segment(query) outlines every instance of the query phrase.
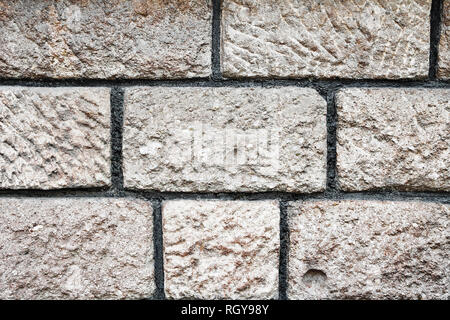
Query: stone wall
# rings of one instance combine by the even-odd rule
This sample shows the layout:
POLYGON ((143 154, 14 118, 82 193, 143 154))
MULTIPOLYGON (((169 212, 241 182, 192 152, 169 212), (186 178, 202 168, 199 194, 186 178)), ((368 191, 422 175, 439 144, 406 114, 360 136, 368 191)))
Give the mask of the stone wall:
POLYGON ((81 0, 0 1, 0 299, 448 299, 450 282, 450 0, 309 1, 291 0, 81 0))

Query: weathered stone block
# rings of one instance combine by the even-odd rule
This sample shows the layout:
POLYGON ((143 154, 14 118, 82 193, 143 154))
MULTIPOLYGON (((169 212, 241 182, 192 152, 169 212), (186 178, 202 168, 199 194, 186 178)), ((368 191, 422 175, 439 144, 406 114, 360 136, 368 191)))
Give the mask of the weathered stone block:
POLYGON ((213 201, 177 200, 164 202, 162 209, 163 228, 165 292, 167 297, 175 299, 185 298, 206 299, 263 299, 276 298, 278 294, 279 243, 280 239, 279 230, 280 219, 278 201, 213 201))
POLYGON ((450 1, 443 1, 443 14, 442 18, 440 40, 439 47, 438 70, 438 77, 444 79, 450 79, 450 1))
POLYGON ((356 201, 313 201, 290 203, 288 210, 290 230, 290 243, 288 269, 288 298, 293 299, 448 299, 450 278, 449 260, 450 244, 448 233, 450 206, 443 204, 424 202, 356 201))
POLYGON ((263 1, 253 0, 224 0, 222 12, 222 44, 221 57, 224 77, 269 77, 292 78, 303 77, 326 78, 386 78, 390 79, 407 78, 423 78, 428 77, 431 0, 336 1, 330 0, 323 1, 313 0, 304 1, 270 0, 263 1))
POLYGON ((145 201, 133 199, 81 198, 0 198, 0 299, 114 299, 125 298, 129 299, 150 297, 155 289, 154 278, 152 228, 152 205, 145 201))
POLYGON ((349 88, 338 92, 336 100, 338 116, 337 141, 337 162, 338 180, 341 190, 350 191, 377 189, 422 190, 450 191, 450 89, 362 88, 349 88))
POLYGON ((244 191, 254 192, 271 190, 309 192, 325 190, 326 180, 326 102, 315 90, 295 87, 273 88, 260 88, 142 87, 125 90, 124 107, 124 183, 126 188, 168 191, 199 191, 203 192, 244 191))
POLYGON ((106 88, 38 88, 16 87, 0 87, 0 160, 0 188, 17 189, 35 188, 44 189, 84 187, 98 187, 110 185, 110 90, 106 88))
POLYGON ((172 78, 202 77, 210 75, 211 55, 211 0, 184 0, 166 1, 134 0, 130 1, 114 0, 85 0, 81 1, 67 0, 36 0, 16 1, 0 0, 0 77, 23 78, 37 78, 43 77, 58 78, 172 78))

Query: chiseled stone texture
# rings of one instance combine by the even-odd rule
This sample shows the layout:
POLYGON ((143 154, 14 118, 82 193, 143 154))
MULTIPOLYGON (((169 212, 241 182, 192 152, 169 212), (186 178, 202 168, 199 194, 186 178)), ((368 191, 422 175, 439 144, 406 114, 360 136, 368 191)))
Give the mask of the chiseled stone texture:
POLYGON ((339 1, 329 0, 264 0, 224 0, 222 12, 222 63, 224 77, 278 77, 283 78, 304 77, 327 78, 425 78, 428 74, 431 0, 343 0, 339 1))
POLYGON ((0 299, 130 299, 151 297, 155 289, 154 278, 152 231, 152 208, 150 202, 134 199, 76 198, 0 198, 0 299))
POLYGON ((273 88, 262 88, 142 87, 125 90, 124 107, 124 186, 131 189, 148 189, 164 191, 205 191, 212 192, 239 191, 256 192, 269 190, 311 192, 324 190, 326 182, 326 102, 315 90, 295 87, 273 88))
POLYGON ((450 1, 447 0, 443 2, 443 14, 442 19, 440 40, 439 47, 438 70, 438 77, 444 79, 450 79, 450 1))
POLYGON ((348 88, 338 92, 336 100, 338 117, 337 140, 337 169, 340 188, 346 191, 377 189, 422 190, 450 191, 450 90, 446 89, 363 88, 348 88))
POLYGON ((61 78, 167 78, 201 77, 210 75, 211 55, 211 0, 174 0, 170 1, 154 0, 58 0, 32 0, 18 1, 0 0, 0 77, 21 77, 38 78, 42 77, 61 78))
POLYGON ((167 297, 173 299, 187 298, 192 299, 269 299, 278 297, 278 280, 279 246, 280 237, 279 230, 280 218, 278 201, 228 201, 208 200, 204 201, 186 200, 164 201, 162 208, 163 227, 165 292, 167 297))
POLYGON ((450 205, 422 202, 360 201, 327 201, 291 202, 288 208, 290 234, 288 295, 288 299, 449 299, 450 272, 449 257, 450 248, 449 231, 449 221, 450 205))
POLYGON ((39 88, 17 87, 0 87, 0 188, 15 189, 43 189, 85 187, 99 187, 109 185, 111 180, 110 173, 110 89, 104 88, 39 88))

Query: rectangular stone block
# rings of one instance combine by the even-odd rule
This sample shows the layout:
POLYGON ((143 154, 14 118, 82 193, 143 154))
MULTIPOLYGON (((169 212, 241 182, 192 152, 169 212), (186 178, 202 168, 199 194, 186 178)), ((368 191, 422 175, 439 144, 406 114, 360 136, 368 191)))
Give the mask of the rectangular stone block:
POLYGON ((39 88, 17 87, 0 87, 0 188, 13 189, 46 189, 88 187, 100 187, 110 185, 111 176, 110 171, 110 89, 104 88, 39 88))
POLYGON ((438 71, 438 77, 442 79, 450 79, 450 1, 446 0, 448 1, 443 1, 443 12, 441 26, 441 30, 439 46, 438 71))
POLYGON ((278 276, 280 235, 279 231, 280 219, 278 201, 216 201, 176 200, 164 202, 162 208, 164 259, 165 295, 171 299, 272 299, 278 297, 278 276))
POLYGON ((128 1, 116 0, 85 0, 81 1, 65 0, 34 0, 18 1, 0 0, 0 77, 19 78, 99 78, 103 79, 124 78, 178 78, 205 77, 210 74, 211 60, 211 0, 177 0, 167 1, 133 0, 128 1))
POLYGON ((341 189, 347 191, 378 189, 450 191, 450 89, 366 88, 348 88, 338 92, 336 98, 338 118, 337 135, 337 164, 338 182, 341 189))
POLYGON ((410 202, 346 200, 334 201, 291 202, 288 207, 290 234, 290 240, 288 270, 288 299, 448 299, 450 278, 449 257, 450 248, 449 233, 449 223, 450 205, 427 202, 410 202))
POLYGON ((155 290, 154 277, 152 226, 152 208, 149 202, 133 199, 83 198, 0 198, 0 292, 0 299, 133 299, 150 297, 155 290))
POLYGON ((380 79, 423 78, 428 77, 431 0, 385 0, 373 1, 357 0, 326 1, 312 0, 301 1, 281 0, 268 0, 264 1, 252 0, 224 0, 222 7, 222 43, 221 58, 224 77, 237 78, 241 77, 264 78, 297 78, 302 77, 325 78, 371 78, 380 79))
POLYGON ((325 190, 326 180, 326 101, 313 89, 292 87, 268 88, 138 87, 125 90, 124 133, 123 151, 124 163, 124 184, 126 188, 166 191, 189 191, 212 192, 241 191, 256 192, 273 190, 299 192, 313 192, 325 190))

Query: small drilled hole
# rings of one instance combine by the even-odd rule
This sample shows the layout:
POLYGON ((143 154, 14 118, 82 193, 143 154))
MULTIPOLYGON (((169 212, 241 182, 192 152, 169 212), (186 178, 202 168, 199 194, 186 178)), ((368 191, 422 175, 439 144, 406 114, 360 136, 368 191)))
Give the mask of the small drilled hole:
POLYGON ((327 278, 326 274, 322 271, 317 269, 310 269, 304 274, 302 279, 304 284, 308 287, 319 287, 324 285, 327 279, 327 278))

